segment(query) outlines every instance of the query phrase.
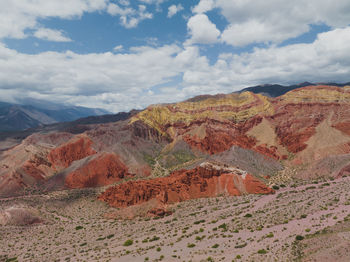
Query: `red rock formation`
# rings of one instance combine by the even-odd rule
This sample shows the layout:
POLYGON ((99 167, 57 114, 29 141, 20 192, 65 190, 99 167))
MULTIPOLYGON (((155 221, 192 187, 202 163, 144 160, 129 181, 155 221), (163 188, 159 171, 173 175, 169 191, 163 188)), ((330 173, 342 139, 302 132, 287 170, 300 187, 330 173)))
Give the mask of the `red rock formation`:
POLYGON ((79 188, 92 187, 103 186, 111 184, 117 182, 122 179, 128 176, 132 176, 128 172, 127 168, 117 155, 113 153, 105 153, 99 156, 98 156, 90 161, 85 165, 69 174, 68 175, 65 180, 65 185, 70 188, 79 188))
POLYGON ((91 155, 96 154, 96 151, 91 148, 93 142, 92 142, 90 138, 83 136, 68 142, 54 149, 49 153, 48 157, 49 161, 53 164, 54 167, 61 167, 65 168, 69 167, 72 162, 76 160, 79 160, 91 155))
POLYGON ((337 129, 350 136, 350 122, 343 122, 336 124, 334 127, 337 129))
POLYGON ((112 206, 117 207, 125 207, 143 203, 156 198, 162 204, 169 204, 197 198, 218 196, 224 194, 234 196, 251 193, 258 194, 269 194, 275 192, 251 175, 235 168, 229 168, 206 163, 194 169, 190 170, 182 170, 173 172, 169 177, 159 178, 150 180, 130 181, 110 188, 100 195, 99 199, 106 202, 112 206))

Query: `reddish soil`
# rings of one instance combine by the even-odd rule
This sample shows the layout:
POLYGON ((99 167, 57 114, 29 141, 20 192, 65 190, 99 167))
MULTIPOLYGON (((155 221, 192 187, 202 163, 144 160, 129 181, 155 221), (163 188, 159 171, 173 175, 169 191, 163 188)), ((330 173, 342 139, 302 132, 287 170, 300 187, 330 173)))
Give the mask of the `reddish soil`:
POLYGON ((350 135, 350 122, 343 122, 336 124, 334 127, 346 134, 349 135, 350 135))
POLYGON ((132 175, 128 173, 128 169, 125 165, 116 154, 112 153, 105 153, 88 162, 87 164, 79 168, 68 175, 65 180, 65 185, 70 188, 79 188, 92 187, 103 186, 111 184, 117 182, 122 179, 128 176, 132 175))
POLYGON ((52 163, 54 167, 61 167, 66 168, 70 166, 73 161, 79 160, 91 155, 96 154, 96 151, 91 148, 93 143, 89 137, 83 136, 68 142, 54 149, 49 153, 48 158, 51 163, 52 163))

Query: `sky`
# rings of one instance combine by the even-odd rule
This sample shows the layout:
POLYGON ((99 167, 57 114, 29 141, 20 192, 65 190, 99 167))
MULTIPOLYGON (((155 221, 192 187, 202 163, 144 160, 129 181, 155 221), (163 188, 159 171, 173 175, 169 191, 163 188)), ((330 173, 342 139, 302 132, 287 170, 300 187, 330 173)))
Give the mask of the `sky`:
POLYGON ((269 83, 290 84, 305 82, 336 82, 341 83, 350 82, 350 0, 340 0, 176 0, 0 0, 0 100, 14 103, 31 99, 40 99, 50 102, 100 108, 115 112, 146 108, 149 104, 176 102, 201 94, 229 93, 250 86, 269 83))

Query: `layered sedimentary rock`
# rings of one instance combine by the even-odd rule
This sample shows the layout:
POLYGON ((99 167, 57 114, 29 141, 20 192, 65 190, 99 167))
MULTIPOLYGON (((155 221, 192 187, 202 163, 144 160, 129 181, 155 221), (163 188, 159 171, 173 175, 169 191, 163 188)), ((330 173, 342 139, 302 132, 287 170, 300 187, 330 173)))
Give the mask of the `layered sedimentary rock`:
POLYGON ((128 173, 128 169, 125 165, 116 154, 112 153, 104 153, 91 160, 86 164, 68 174, 65 180, 65 185, 69 188, 81 188, 103 186, 111 184, 117 182, 126 177, 130 177, 132 175, 128 173))
POLYGON ((93 142, 90 138, 86 136, 82 136, 74 139, 73 141, 69 141, 66 143, 54 149, 49 153, 48 158, 51 163, 56 167, 68 168, 73 161, 79 160, 96 153, 96 151, 91 147, 93 142))
MULTIPOLYGON (((335 158, 337 167, 328 172, 331 177, 340 174, 348 174, 347 162, 337 161, 350 153, 350 87, 317 85, 303 87, 289 92, 279 97, 271 98, 249 92, 199 96, 180 103, 153 105, 142 111, 130 114, 131 118, 113 123, 82 125, 80 134, 52 131, 33 134, 18 145, 11 148, 0 146, 7 149, 0 152, 0 195, 9 195, 22 189, 44 184, 48 181, 59 181, 63 185, 74 188, 107 185, 118 181, 132 174, 140 178, 151 175, 164 176, 175 170, 183 168, 195 168, 206 159, 234 165, 240 163, 254 175, 264 176, 273 174, 279 170, 281 166, 298 166, 304 169, 297 174, 298 178, 309 178, 313 176, 307 173, 313 172, 315 176, 324 175, 323 166, 335 158), (275 169, 261 168, 271 162, 275 169), (231 154, 232 148, 241 148, 235 154, 231 154), (260 156, 257 164, 255 155, 260 156), (58 180, 49 180, 56 176, 58 180), (255 165, 250 169, 246 167, 255 165)), ((163 188, 167 182, 147 186, 149 182, 141 182, 146 187, 163 188)), ((175 173, 166 179, 183 176, 187 171, 180 174, 175 173)), ((221 174, 220 181, 229 181, 228 176, 221 174)), ((210 195, 210 186, 203 194, 210 195)))
MULTIPOLYGON (((279 160, 284 160, 303 151, 309 146, 308 141, 314 136, 318 135, 318 126, 326 121, 330 132, 334 132, 333 127, 343 132, 346 136, 350 136, 350 93, 349 88, 342 88, 334 86, 308 86, 291 91, 282 96, 275 98, 269 98, 247 92, 236 94, 198 97, 181 103, 173 104, 152 106, 133 117, 131 122, 139 120, 156 129, 165 136, 175 139, 181 139, 187 143, 194 149, 211 154, 223 152, 234 146, 250 149, 267 156, 279 160)), ((295 163, 307 163, 313 160, 308 156, 301 155, 295 163)), ((343 144, 344 150, 338 150, 337 154, 349 152, 344 139, 343 144)), ((323 142, 326 146, 328 142, 325 138, 323 142)))
POLYGON ((110 188, 100 195, 99 199, 106 202, 112 206, 117 207, 125 207, 144 203, 153 199, 157 200, 162 204, 170 204, 196 198, 207 197, 212 197, 222 195, 238 196, 244 194, 270 194, 274 191, 256 178, 242 170, 232 167, 227 167, 205 162, 193 169, 189 170, 180 170, 173 173, 168 177, 154 179, 150 180, 130 181, 110 188))

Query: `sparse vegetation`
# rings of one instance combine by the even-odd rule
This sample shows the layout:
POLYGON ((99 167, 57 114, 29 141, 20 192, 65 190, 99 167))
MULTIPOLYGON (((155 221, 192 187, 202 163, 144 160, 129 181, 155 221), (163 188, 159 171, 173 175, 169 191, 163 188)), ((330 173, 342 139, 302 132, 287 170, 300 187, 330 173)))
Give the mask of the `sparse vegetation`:
POLYGON ((124 246, 131 246, 133 244, 133 240, 129 239, 125 241, 123 245, 124 246))

